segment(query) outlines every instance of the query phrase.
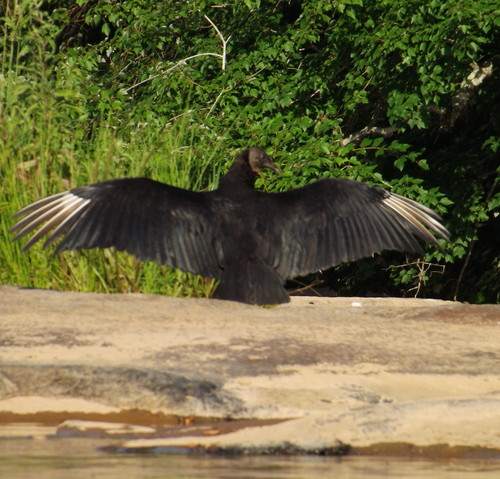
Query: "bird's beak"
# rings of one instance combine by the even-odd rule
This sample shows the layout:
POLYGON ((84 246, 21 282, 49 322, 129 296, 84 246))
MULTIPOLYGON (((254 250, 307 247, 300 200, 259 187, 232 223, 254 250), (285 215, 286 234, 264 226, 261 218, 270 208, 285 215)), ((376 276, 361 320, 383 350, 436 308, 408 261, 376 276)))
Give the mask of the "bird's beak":
POLYGON ((282 174, 281 170, 274 165, 270 160, 265 166, 270 169, 278 175, 280 175, 282 174))

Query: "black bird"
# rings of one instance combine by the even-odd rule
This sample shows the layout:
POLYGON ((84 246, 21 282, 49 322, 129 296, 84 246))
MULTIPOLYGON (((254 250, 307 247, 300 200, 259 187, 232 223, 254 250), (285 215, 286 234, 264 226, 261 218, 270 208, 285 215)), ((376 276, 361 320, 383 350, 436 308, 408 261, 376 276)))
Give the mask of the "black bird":
POLYGON ((113 247, 130 253, 144 261, 153 261, 196 274, 221 280, 213 297, 255 304, 274 304, 288 302, 289 297, 284 287, 285 280, 371 255, 375 251, 389 249, 424 254, 414 236, 442 248, 430 230, 443 239, 448 239, 448 230, 438 222, 439 216, 421 204, 385 190, 348 179, 323 179, 301 188, 279 193, 265 193, 254 189, 255 179, 265 167, 280 173, 262 148, 252 147, 241 152, 214 192, 195 192, 168 185, 146 178, 115 179, 77 188, 42 199, 20 210, 14 217, 25 217, 10 229, 18 240, 44 224, 25 245, 23 251, 47 234, 44 248, 61 239, 54 253, 70 250, 113 247))

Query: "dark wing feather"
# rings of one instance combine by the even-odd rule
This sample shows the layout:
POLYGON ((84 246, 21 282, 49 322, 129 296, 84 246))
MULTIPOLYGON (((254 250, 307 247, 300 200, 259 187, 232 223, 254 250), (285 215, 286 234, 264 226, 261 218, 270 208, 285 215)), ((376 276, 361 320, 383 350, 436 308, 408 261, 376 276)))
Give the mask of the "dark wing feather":
POLYGON ((199 193, 178 188, 144 178, 133 178, 108 181, 78 188, 42 199, 20 210, 15 216, 23 218, 10 230, 17 233, 14 239, 19 239, 41 227, 26 244, 23 251, 47 235, 44 248, 59 240, 56 252, 68 250, 114 247, 118 250, 124 250, 144 261, 153 261, 197 274, 218 278, 220 273, 214 245, 218 236, 218 228, 210 208, 210 193, 199 193))
POLYGON ((438 237, 447 238, 448 232, 438 221, 439 217, 430 209, 414 201, 372 186, 346 179, 325 179, 297 189, 275 194, 260 196, 261 205, 258 229, 262 238, 259 255, 272 265, 283 278, 291 278, 369 256, 375 252, 388 249, 424 254, 422 249, 415 237, 442 247, 429 230, 433 231, 438 237))

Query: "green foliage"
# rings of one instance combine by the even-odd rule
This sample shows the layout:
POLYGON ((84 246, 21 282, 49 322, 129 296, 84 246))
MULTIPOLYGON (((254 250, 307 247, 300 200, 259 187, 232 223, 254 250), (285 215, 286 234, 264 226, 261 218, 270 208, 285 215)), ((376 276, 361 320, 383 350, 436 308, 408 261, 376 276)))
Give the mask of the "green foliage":
POLYGON ((213 286, 212 282, 151 263, 143 264, 123 253, 107 251, 71 252, 54 258, 38 244, 27 254, 20 254, 20 243, 13 243, 7 231, 13 224, 12 214, 31 201, 73 186, 120 176, 148 176, 179 186, 193 185, 198 188, 215 187, 222 164, 212 161, 218 150, 217 142, 194 143, 189 125, 189 115, 183 115, 160 128, 148 130, 146 134, 139 134, 129 128, 121 130, 88 110, 87 98, 75 88, 86 75, 71 61, 54 63, 54 45, 42 41, 29 50, 16 48, 23 39, 42 39, 49 35, 54 36, 53 26, 40 10, 30 10, 29 2, 25 2, 3 23, 4 55, 9 49, 14 58, 5 55, 0 78, 2 139, 0 146, 0 171, 2 186, 0 225, 1 230, 0 283, 12 283, 26 286, 89 291, 138 291, 207 297, 213 286))
MULTIPOLYGON (((133 290, 159 291, 166 280, 155 280, 161 274, 110 253, 91 256, 97 271, 84 270, 85 285, 71 272, 85 269, 82 253, 47 260, 44 252, 20 256, 6 235, 12 212, 28 201, 73 185, 124 175, 144 175, 196 189, 212 187, 236 150, 247 145, 263 145, 283 170, 283 176, 265 181, 268 188, 277 191, 297 187, 322 177, 347 177, 378 185, 420 201, 444 215, 453 237, 443 253, 430 249, 422 264, 409 257, 407 267, 389 267, 404 260, 402 255, 386 254, 334 269, 325 276, 334 290, 343 294, 417 294, 479 302, 499 300, 498 208, 500 200, 497 188, 499 131, 498 6, 494 0, 402 0, 280 1, 245 1, 213 6, 213 2, 151 2, 144 0, 47 1, 36 4, 26 0, 8 2, 2 18, 2 73, 0 77, 1 177, 5 192, 2 201, 2 281, 32 285, 41 268, 67 263, 55 286, 66 287, 72 280, 81 289, 122 290, 128 282, 133 290), (475 86, 467 79, 473 71, 481 73, 490 63, 493 70, 475 86), (127 274, 115 273, 117 261, 127 274)), ((36 284, 54 286, 49 273, 36 284)))

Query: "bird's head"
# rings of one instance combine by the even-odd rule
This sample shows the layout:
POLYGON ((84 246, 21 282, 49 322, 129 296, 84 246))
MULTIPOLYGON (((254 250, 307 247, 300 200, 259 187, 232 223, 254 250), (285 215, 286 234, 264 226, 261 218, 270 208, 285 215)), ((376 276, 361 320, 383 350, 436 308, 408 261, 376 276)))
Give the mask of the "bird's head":
POLYGON ((280 175, 281 171, 273 164, 269 157, 263 149, 259 147, 250 147, 242 152, 242 155, 247 162, 253 172, 259 175, 262 170, 268 168, 275 172, 276 174, 280 175))

